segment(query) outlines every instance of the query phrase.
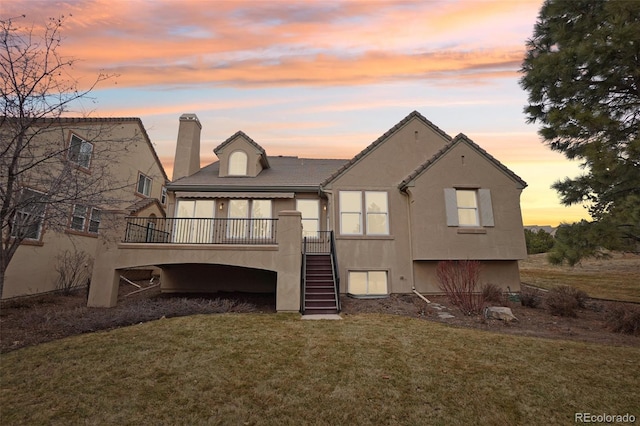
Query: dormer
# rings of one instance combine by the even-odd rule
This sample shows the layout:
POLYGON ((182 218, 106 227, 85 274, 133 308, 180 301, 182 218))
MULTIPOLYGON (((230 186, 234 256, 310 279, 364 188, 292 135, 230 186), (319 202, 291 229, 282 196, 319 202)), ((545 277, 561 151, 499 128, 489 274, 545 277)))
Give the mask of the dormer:
POLYGON ((219 177, 256 177, 262 170, 270 167, 265 150, 252 139, 240 130, 213 150, 220 160, 219 177))

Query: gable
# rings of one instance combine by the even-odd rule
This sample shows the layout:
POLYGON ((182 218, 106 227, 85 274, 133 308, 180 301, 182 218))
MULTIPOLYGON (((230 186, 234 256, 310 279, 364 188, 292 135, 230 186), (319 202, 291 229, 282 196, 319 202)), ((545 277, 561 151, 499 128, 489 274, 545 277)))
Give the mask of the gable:
POLYGON ((336 185, 358 187, 364 183, 374 187, 394 185, 406 177, 409 172, 417 168, 450 141, 451 137, 421 115, 414 111, 362 151, 326 180, 321 186, 328 188, 336 185))
POLYGON ((264 149, 252 139, 240 130, 214 149, 214 153, 220 158, 219 177, 235 176, 256 177, 262 170, 270 167, 267 155, 264 149), (238 170, 239 164, 244 164, 245 170, 242 172, 238 170))
POLYGON ((453 140, 416 169, 399 184, 399 189, 403 190, 414 185, 417 180, 437 163, 450 156, 459 158, 459 162, 454 161, 450 166, 453 168, 451 172, 459 167, 464 168, 465 179, 470 181, 474 179, 481 181, 487 179, 487 173, 498 172, 515 184, 517 188, 523 189, 527 186, 526 182, 466 136, 463 134, 458 134, 453 140), (483 166, 491 166, 486 168, 483 166))

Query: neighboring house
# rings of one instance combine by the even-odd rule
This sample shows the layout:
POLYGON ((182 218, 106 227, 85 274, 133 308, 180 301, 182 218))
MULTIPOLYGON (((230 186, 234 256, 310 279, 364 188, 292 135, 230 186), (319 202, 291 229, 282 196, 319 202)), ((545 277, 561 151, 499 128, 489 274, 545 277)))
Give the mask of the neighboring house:
POLYGON ((527 184, 462 133, 453 139, 415 111, 350 160, 310 159, 284 156, 268 156, 265 149, 243 132, 237 132, 214 150, 219 160, 200 169, 200 124, 195 114, 184 114, 180 120, 173 181, 168 185, 170 219, 150 221, 144 218, 127 218, 124 243, 107 249, 88 304, 95 306, 114 306, 119 269, 154 264, 162 268, 161 289, 166 292, 254 291, 275 293, 278 311, 333 312, 339 310, 339 292, 358 297, 383 297, 393 293, 440 293, 435 268, 443 260, 480 260, 482 267, 480 281, 518 292, 520 285, 518 260, 527 257, 520 207, 520 194, 527 184))
POLYGON ((46 206, 42 209, 42 220, 20 246, 11 261, 5 276, 3 298, 8 298, 57 290, 58 274, 56 270, 65 252, 73 258, 74 253, 87 253, 86 274, 91 275, 91 267, 99 236, 109 232, 108 219, 109 213, 118 212, 149 217, 164 217, 167 203, 166 186, 168 179, 143 125, 139 118, 63 118, 40 120, 36 140, 32 141, 34 149, 51 149, 61 160, 52 161, 21 176, 21 189, 24 194, 47 192, 51 181, 45 175, 68 160, 71 165, 75 178, 64 185, 86 186, 78 191, 92 191, 91 180, 98 176, 105 181, 101 188, 108 187, 112 189, 93 197, 104 201, 89 205, 74 204, 73 200, 46 206), (54 231, 53 220, 58 224, 54 231), (53 219, 53 209, 57 215, 53 219))

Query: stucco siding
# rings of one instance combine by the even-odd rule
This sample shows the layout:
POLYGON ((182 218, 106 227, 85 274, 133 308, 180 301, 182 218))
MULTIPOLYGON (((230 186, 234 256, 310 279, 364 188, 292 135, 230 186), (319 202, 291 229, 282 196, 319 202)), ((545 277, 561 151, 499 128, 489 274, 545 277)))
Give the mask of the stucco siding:
POLYGON ((487 260, 508 259, 524 259, 526 252, 519 200, 521 191, 513 180, 475 150, 465 144, 459 144, 415 180, 415 186, 408 188, 411 198, 411 213, 413 252, 413 259, 420 260, 465 259, 487 260), (457 187, 485 189, 489 190, 492 208, 493 226, 464 227, 447 225, 447 218, 444 189, 457 187))
POLYGON ((328 187, 332 189, 341 188, 358 188, 364 185, 371 187, 396 187, 410 173, 431 157, 448 142, 444 137, 417 119, 413 119, 400 128, 387 139, 368 152, 365 156, 350 167, 343 173, 332 181, 328 187))
MULTIPOLYGON (((518 261, 481 261, 481 267, 479 281, 478 291, 481 291, 483 285, 491 283, 498 286, 504 291, 519 291, 521 285, 518 265, 518 261)), ((442 290, 439 287, 436 270, 438 261, 415 261, 414 266, 415 286, 417 291, 427 294, 441 294, 442 290)))
MULTIPOLYGON (((56 269, 59 263, 59 258, 66 251, 71 253, 75 251, 88 253, 92 259, 95 252, 97 238, 48 232, 43 235, 43 245, 32 245, 24 244, 20 246, 13 258, 6 273, 3 294, 3 298, 8 298, 32 294, 48 292, 56 290, 56 283, 58 276, 56 269)), ((88 267, 88 276, 92 275, 90 263, 88 267)))

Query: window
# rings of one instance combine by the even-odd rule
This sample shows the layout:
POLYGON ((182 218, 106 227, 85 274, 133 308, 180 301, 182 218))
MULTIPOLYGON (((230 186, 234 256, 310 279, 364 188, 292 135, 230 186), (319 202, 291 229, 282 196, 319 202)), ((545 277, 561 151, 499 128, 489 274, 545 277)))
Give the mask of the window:
POLYGON ((167 191, 166 187, 162 186, 161 191, 161 197, 160 201, 162 205, 166 205, 167 201, 167 191))
POLYGON ((366 224, 366 235, 389 235, 388 204, 387 192, 378 191, 358 191, 340 191, 339 195, 340 211, 340 233, 343 235, 363 235, 363 211, 365 212, 366 224))
POLYGON ((387 295, 387 271, 350 271, 348 276, 349 280, 349 288, 348 293, 357 296, 378 296, 387 295))
POLYGON ((445 204, 447 220, 447 226, 460 227, 494 227, 494 220, 490 190, 486 189, 463 189, 445 188, 445 204))
POLYGON ((388 211, 387 192, 369 192, 365 192, 365 201, 367 220, 367 235, 389 235, 388 222, 388 211))
POLYGON ((138 193, 148 197, 149 195, 150 197, 152 180, 144 174, 140 173, 139 176, 136 192, 138 193))
POLYGON ((101 213, 100 210, 83 205, 73 205, 70 227, 72 229, 81 232, 85 232, 97 234, 99 229, 101 213))
POLYGON ((13 222, 11 235, 14 237, 29 240, 41 240, 42 229, 46 204, 45 194, 28 188, 23 188, 21 192, 16 214, 13 222))
POLYGON ((312 237, 317 237, 319 229, 319 218, 320 214, 319 205, 319 200, 312 200, 298 199, 296 202, 296 210, 301 212, 303 231, 303 236, 312 237))
POLYGON ((459 226, 479 226, 479 220, 477 203, 476 192, 475 190, 456 190, 457 213, 459 226))
POLYGON ((72 134, 68 153, 68 159, 73 162, 84 168, 89 168, 93 149, 93 145, 77 136, 72 134))
POLYGON ((215 204, 214 200, 206 200, 178 200, 176 211, 176 215, 174 235, 174 242, 181 243, 213 243, 213 238, 215 210, 215 204))
POLYGON ((233 220, 229 220, 227 231, 227 237, 232 238, 271 238, 272 215, 271 200, 247 200, 235 199, 229 201, 228 218, 233 220))
POLYGON ((228 174, 238 176, 247 176, 247 165, 248 161, 247 154, 242 151, 235 151, 230 154, 228 162, 228 174))

